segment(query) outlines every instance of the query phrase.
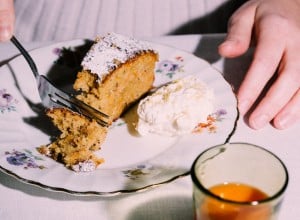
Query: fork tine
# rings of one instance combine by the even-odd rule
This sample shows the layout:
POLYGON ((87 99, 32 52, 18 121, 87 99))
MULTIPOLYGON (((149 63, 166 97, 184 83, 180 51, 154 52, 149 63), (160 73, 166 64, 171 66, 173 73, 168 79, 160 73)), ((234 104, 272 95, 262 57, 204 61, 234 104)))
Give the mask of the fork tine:
POLYGON ((101 117, 103 117, 109 119, 109 116, 106 114, 94 108, 89 105, 88 105, 82 101, 76 98, 75 96, 71 95, 70 94, 69 100, 73 102, 72 103, 76 104, 82 108, 88 111, 89 112, 93 112, 93 114, 98 115, 101 117))
MULTIPOLYGON (((110 118, 107 115, 87 105, 81 101, 73 97, 68 97, 71 99, 67 99, 61 95, 57 93, 53 94, 49 94, 49 97, 51 100, 59 105, 69 108, 86 116, 86 117, 95 119, 101 126, 108 127, 109 125, 109 123, 100 118, 99 115, 103 117, 110 118), (84 104, 86 108, 82 108, 81 104, 84 104), (69 105, 71 104, 72 106, 69 105)), ((69 95, 67 94, 63 94, 67 96, 69 95)))
POLYGON ((62 105, 74 111, 82 114, 88 117, 89 118, 94 118, 101 125, 107 127, 109 126, 109 123, 101 119, 102 118, 108 118, 110 117, 106 114, 101 112, 94 108, 79 100, 67 93, 63 91, 58 89, 54 86, 50 80, 43 75, 38 76, 39 82, 38 87, 41 88, 41 87, 48 88, 44 91, 48 93, 40 93, 43 102, 47 104, 48 106, 47 100, 51 101, 59 105, 62 105))

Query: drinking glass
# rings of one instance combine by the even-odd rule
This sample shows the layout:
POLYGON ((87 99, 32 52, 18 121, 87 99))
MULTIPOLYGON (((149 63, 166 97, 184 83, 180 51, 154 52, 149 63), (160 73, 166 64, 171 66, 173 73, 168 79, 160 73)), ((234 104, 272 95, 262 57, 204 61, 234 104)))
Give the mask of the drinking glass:
POLYGON ((275 155, 271 152, 261 147, 247 143, 228 143, 221 145, 215 146, 206 150, 197 157, 192 166, 191 171, 191 176, 193 183, 193 194, 195 218, 197 220, 273 220, 277 219, 279 210, 288 184, 288 172, 283 162, 275 155))

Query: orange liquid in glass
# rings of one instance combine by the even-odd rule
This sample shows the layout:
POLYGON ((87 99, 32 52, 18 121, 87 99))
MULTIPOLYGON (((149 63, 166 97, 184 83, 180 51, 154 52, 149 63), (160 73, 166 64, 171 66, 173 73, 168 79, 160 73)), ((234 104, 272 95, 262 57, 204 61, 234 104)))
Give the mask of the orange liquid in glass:
MULTIPOLYGON (((200 206, 200 217, 197 219, 206 220, 269 220, 271 217, 271 210, 270 206, 266 204, 254 205, 245 205, 229 203, 224 202, 211 198, 206 198, 200 206)), ((258 189, 248 185, 243 184, 229 183, 224 183, 210 188, 210 190, 213 194, 217 195, 221 198, 237 202, 248 202, 259 201, 267 198, 269 196, 258 189)))

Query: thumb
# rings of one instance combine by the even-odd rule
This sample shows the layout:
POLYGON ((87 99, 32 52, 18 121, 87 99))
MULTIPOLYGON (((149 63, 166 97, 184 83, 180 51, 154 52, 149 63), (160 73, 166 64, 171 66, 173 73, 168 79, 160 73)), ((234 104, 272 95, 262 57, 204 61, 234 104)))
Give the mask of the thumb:
POLYGON ((231 17, 228 24, 228 32, 226 38, 223 43, 219 45, 219 52, 221 56, 232 58, 241 55, 246 52, 249 47, 251 40, 252 31, 254 26, 256 6, 252 1, 246 3, 237 10, 231 17))
POLYGON ((0 3, 0 41, 6 41, 10 39, 13 33, 15 17, 14 12, 14 7, 13 0, 1 0, 0 3))

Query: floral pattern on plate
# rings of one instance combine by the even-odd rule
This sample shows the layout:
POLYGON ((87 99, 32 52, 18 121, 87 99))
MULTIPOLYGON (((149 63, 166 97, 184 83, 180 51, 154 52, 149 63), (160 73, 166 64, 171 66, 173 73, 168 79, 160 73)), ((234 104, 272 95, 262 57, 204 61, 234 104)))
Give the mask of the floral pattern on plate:
POLYGON ((16 111, 16 104, 19 102, 9 93, 8 93, 6 89, 0 89, 0 113, 10 112, 12 111, 16 111))
POLYGON ((23 166, 24 169, 35 168, 43 169, 47 168, 43 165, 38 165, 37 161, 41 161, 44 159, 40 158, 42 157, 36 156, 29 150, 24 150, 23 152, 18 150, 15 150, 15 149, 10 152, 8 151, 5 152, 7 162, 11 165, 19 166, 23 166))
MULTIPOLYGON (((7 83, 6 89, 1 88, 0 113, 18 110, 14 124, 9 131, 4 127, 0 127, 0 169, 25 182, 40 186, 49 190, 62 191, 77 195, 87 195, 110 196, 126 193, 132 193, 166 183, 188 174, 193 159, 206 147, 222 143, 228 139, 234 130, 237 117, 237 101, 230 85, 224 80, 223 76, 205 61, 189 53, 165 46, 152 43, 154 49, 159 52, 161 60, 157 63, 155 71, 156 76, 154 86, 160 86, 172 80, 191 74, 201 74, 202 79, 214 89, 217 100, 216 112, 210 116, 207 124, 200 124, 197 132, 184 137, 178 137, 174 138, 153 136, 141 137, 134 133, 128 125, 130 118, 118 121, 110 128, 110 132, 99 153, 104 157, 106 162, 93 172, 89 173, 75 173, 49 158, 44 158, 36 151, 36 147, 49 143, 51 139, 51 133, 45 119, 45 115, 40 115, 32 109, 28 102, 29 99, 38 104, 39 100, 38 93, 34 90, 36 82, 25 79, 33 76, 29 69, 24 68, 27 64, 22 57, 18 57, 8 62, 14 72, 0 67, 1 71, 6 71, 2 76, 1 80, 6 80, 6 76, 14 80, 13 73, 19 76, 15 78, 17 82, 7 83), (21 88, 22 92, 19 102, 15 99, 11 92, 21 88), (20 129, 24 129, 24 138, 15 139, 20 135, 20 129)), ((56 44, 30 51, 38 66, 40 72, 46 74, 61 83, 68 83, 59 86, 70 86, 70 75, 66 75, 66 71, 71 74, 73 70, 77 70, 78 59, 84 52, 75 48, 87 47, 86 40, 74 40, 56 44)), ((7 120, 7 117, 0 117, 0 123, 9 125, 11 119, 7 120)))
POLYGON ((136 180, 143 177, 143 176, 151 174, 155 169, 154 168, 154 167, 148 164, 140 164, 133 168, 126 170, 122 171, 126 178, 127 177, 132 180, 136 180))
POLYGON ((207 121, 206 123, 199 123, 196 127, 193 132, 196 133, 201 133, 205 129, 210 133, 216 133, 217 131, 217 127, 216 122, 221 122, 224 118, 225 120, 225 114, 226 116, 227 112, 225 109, 221 109, 208 116, 207 121))
POLYGON ((156 71, 154 72, 168 76, 171 80, 176 73, 184 72, 184 58, 181 56, 176 56, 172 59, 167 59, 160 61, 157 65, 156 71))

